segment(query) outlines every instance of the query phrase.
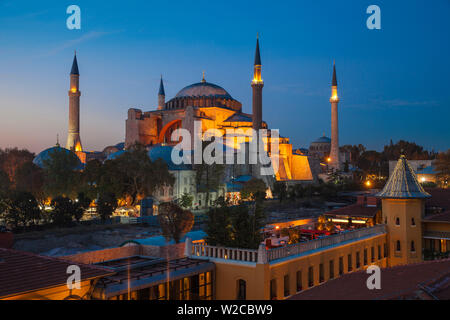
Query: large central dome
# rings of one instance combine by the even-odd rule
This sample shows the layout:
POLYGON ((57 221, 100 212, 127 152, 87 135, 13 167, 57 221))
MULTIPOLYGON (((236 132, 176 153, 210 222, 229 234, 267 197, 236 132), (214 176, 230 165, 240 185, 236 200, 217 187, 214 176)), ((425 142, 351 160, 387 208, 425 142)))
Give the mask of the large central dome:
POLYGON ((211 96, 223 98, 228 99, 232 99, 231 95, 227 91, 221 87, 217 85, 207 82, 200 82, 188 86, 179 91, 174 98, 191 97, 207 97, 211 96))

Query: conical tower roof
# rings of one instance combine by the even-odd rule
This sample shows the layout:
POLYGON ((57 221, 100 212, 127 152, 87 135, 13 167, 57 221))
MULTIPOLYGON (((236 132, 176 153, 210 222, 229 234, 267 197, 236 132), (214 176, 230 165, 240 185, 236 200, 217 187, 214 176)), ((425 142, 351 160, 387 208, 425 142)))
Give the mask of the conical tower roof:
POLYGON ((77 61, 76 53, 75 53, 72 66, 71 71, 71 73, 69 74, 75 75, 79 75, 79 71, 77 61))
POLYGON ((332 82, 332 86, 337 86, 337 81, 336 72, 335 63, 333 63, 333 71, 332 82))
POLYGON ((163 82, 162 76, 161 75, 160 84, 158 95, 162 95, 165 96, 165 92, 163 82))
POLYGON ((255 56, 254 65, 261 65, 260 51, 259 46, 259 40, 257 36, 256 48, 255 52, 255 56))
POLYGON ((393 172, 388 181, 381 192, 375 195, 380 198, 406 199, 423 198, 427 198, 432 196, 426 192, 420 184, 414 171, 409 164, 406 158, 402 155, 399 159, 393 172))

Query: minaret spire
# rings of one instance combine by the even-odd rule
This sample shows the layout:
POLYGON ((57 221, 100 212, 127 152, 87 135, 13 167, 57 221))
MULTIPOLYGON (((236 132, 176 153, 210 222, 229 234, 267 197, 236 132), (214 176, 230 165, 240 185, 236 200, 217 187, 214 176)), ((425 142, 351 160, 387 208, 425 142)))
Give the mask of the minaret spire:
POLYGON ((259 36, 257 33, 257 39, 256 44, 254 66, 254 73, 252 83, 251 85, 253 90, 252 105, 252 127, 255 131, 261 129, 262 125, 262 91, 264 84, 261 75, 261 68, 262 68, 260 55, 259 40, 259 36))
POLYGON ((337 82, 335 62, 333 60, 333 71, 330 102, 331 104, 331 144, 330 159, 331 157, 330 165, 333 169, 337 170, 341 169, 340 168, 339 140, 338 121, 338 107, 339 99, 337 91, 337 82))
POLYGON ((79 90, 79 72, 76 54, 75 50, 73 62, 70 75, 70 89, 68 94, 69 96, 69 119, 68 134, 66 148, 70 150, 77 151, 82 151, 82 146, 80 136, 80 99, 81 93, 79 90))
POLYGON ((165 93, 163 81, 162 74, 160 80, 160 85, 158 93, 158 105, 157 109, 160 110, 164 109, 165 105, 165 93))
POLYGON ((205 77, 205 71, 202 71, 202 78, 201 82, 204 83, 206 82, 205 77))

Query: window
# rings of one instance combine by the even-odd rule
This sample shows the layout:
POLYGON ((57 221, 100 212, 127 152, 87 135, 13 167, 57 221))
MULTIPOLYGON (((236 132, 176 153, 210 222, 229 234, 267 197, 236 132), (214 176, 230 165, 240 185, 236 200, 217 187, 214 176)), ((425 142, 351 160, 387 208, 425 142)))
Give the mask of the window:
POLYGON ((308 286, 311 287, 314 285, 314 271, 312 265, 310 268, 309 266, 308 275, 308 286))
POLYGON ((364 261, 365 262, 363 262, 365 266, 366 266, 368 262, 367 254, 367 250, 365 247, 364 252, 364 258, 363 256, 364 261))
POLYGON ((371 248, 371 262, 374 262, 375 260, 375 250, 373 246, 371 248))
POLYGON ((325 265, 321 264, 319 266, 319 283, 325 282, 324 281, 324 266, 325 265))
POLYGON ((396 245, 396 251, 401 251, 401 245, 399 240, 397 240, 396 245))
POLYGON ((414 241, 411 241, 411 252, 415 252, 416 250, 415 249, 415 245, 414 241))
POLYGON ((339 275, 342 275, 344 272, 344 268, 343 257, 339 257, 339 275))
POLYGON ((396 226, 400 226, 400 219, 397 217, 395 221, 396 226))
POLYGON ((290 295, 289 280, 289 275, 285 275, 284 278, 284 296, 286 297, 290 295))
POLYGON ((360 267, 360 253, 358 250, 356 253, 356 269, 359 269, 360 267))
POLYGON ((276 283, 276 279, 272 279, 270 283, 270 299, 272 300, 276 300, 277 298, 277 292, 276 283))
POLYGON ((351 272, 353 268, 352 267, 352 255, 350 254, 348 254, 348 272, 351 272))
POLYGON ((381 260, 381 247, 382 246, 378 245, 378 260, 381 260))
POLYGON ((387 249, 388 251, 387 243, 384 243, 384 249, 383 254, 384 252, 384 258, 386 258, 388 254, 388 253, 387 249))
POLYGON ((246 281, 242 279, 238 279, 240 280, 237 280, 237 300, 246 300, 246 281))
POLYGON ((415 219, 413 218, 415 217, 411 218, 411 226, 416 226, 415 219))
POLYGON ((333 279, 334 277, 334 260, 330 260, 329 263, 329 279, 333 279))
POLYGON ((296 275, 297 291, 297 292, 302 291, 302 273, 301 271, 297 271, 296 275))

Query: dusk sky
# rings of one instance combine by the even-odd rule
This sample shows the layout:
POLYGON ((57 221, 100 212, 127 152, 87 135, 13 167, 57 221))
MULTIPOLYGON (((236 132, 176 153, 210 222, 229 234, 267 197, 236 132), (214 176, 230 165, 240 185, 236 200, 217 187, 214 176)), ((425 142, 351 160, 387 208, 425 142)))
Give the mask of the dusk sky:
POLYGON ((430 150, 442 151, 450 148, 450 49, 450 0, 416 1, 283 1, 131 1, 6 1, 0 3, 0 148, 16 146, 38 152, 55 144, 57 133, 63 146, 67 137, 69 76, 75 48, 80 72, 81 108, 81 137, 85 150, 100 150, 109 145, 124 141, 127 110, 133 106, 147 111, 156 109, 159 76, 163 75, 167 101, 184 87, 201 80, 202 71, 206 71, 206 80, 221 86, 243 104, 243 111, 251 113, 251 83, 256 35, 260 34, 262 73, 265 84, 263 94, 263 117, 270 127, 280 129, 280 134, 290 138, 294 148, 306 147, 323 133, 330 137, 330 89, 333 59, 336 64, 340 100, 339 107, 340 144, 364 144, 369 148, 379 150, 392 139, 413 141, 430 150), (81 30, 68 30, 66 26, 66 7, 76 3, 81 9, 81 30), (366 7, 376 3, 381 9, 381 30, 368 30, 366 26, 366 7))

